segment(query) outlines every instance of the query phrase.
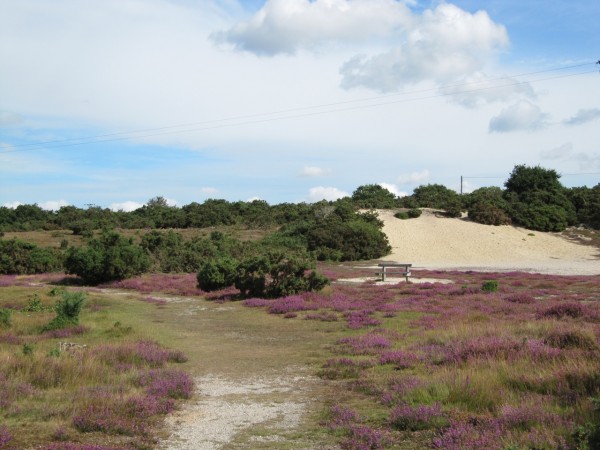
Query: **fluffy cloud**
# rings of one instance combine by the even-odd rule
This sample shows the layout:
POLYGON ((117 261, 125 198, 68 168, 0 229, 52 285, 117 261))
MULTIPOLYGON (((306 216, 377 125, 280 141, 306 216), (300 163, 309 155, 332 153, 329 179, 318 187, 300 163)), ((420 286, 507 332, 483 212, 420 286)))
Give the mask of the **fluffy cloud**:
POLYGON ((540 155, 542 159, 548 160, 552 160, 561 159, 567 157, 572 154, 573 148, 573 144, 569 142, 557 147, 552 149, 546 150, 541 151, 540 155))
POLYGON ((480 70, 491 56, 508 45, 508 36, 505 28, 493 22, 484 10, 471 14, 451 4, 442 3, 433 10, 426 10, 420 17, 416 17, 410 27, 405 30, 405 38, 402 44, 387 52, 373 56, 356 56, 345 63, 341 68, 342 86, 346 88, 361 86, 383 92, 394 91, 407 84, 412 84, 427 80, 444 83, 458 79, 480 70))
POLYGON ((18 201, 13 201, 15 202, 6 202, 2 204, 2 206, 7 208, 14 209, 23 204, 24 203, 22 203, 18 201))
POLYGON ((596 108, 591 109, 581 109, 572 117, 563 122, 567 125, 580 125, 600 118, 600 109, 596 108))
POLYGON ((402 185, 421 183, 429 179, 430 175, 429 171, 426 169, 419 172, 414 172, 407 174, 402 174, 397 178, 397 182, 402 185))
POLYGON ((410 10, 402 3, 392 0, 267 0, 264 6, 248 21, 239 23, 227 31, 213 33, 212 37, 216 42, 232 44, 236 49, 248 51, 258 55, 295 54, 299 48, 316 48, 327 41, 360 42, 373 37, 386 35, 396 28, 407 25, 411 19, 410 10))
POLYGON ((400 191, 396 185, 395 184, 385 183, 378 183, 381 187, 387 190, 393 194, 398 197, 403 197, 408 195, 407 193, 400 191))
POLYGON ((500 133, 525 130, 526 131, 531 131, 542 128, 547 125, 546 119, 547 115, 543 113, 539 107, 528 101, 521 101, 501 110, 499 115, 494 117, 490 120, 489 129, 490 132, 496 132, 500 133))
POLYGON ((68 206, 69 204, 67 201, 63 200, 58 200, 56 201, 47 201, 39 204, 39 205, 42 209, 54 211, 58 210, 62 207, 64 206, 68 206))
POLYGON ((114 203, 110 204, 109 208, 113 211, 119 211, 130 212, 142 207, 145 204, 133 201, 126 201, 124 202, 118 203, 114 203))
POLYGON ((203 187, 199 190, 204 194, 210 195, 218 193, 218 189, 217 189, 213 187, 203 187))
POLYGON ((308 202, 317 202, 323 200, 334 201, 341 198, 350 196, 350 194, 339 189, 334 187, 324 187, 320 186, 309 189, 308 202))
POLYGON ((312 166, 306 166, 308 167, 304 167, 300 174, 301 176, 308 177, 318 177, 327 175, 331 173, 331 171, 332 170, 323 168, 312 166))

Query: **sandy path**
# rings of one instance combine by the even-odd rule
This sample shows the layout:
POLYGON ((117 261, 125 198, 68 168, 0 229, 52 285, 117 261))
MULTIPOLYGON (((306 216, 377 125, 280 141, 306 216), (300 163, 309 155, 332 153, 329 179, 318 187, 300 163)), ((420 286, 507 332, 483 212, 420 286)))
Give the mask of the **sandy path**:
POLYGON ((387 260, 412 263, 414 267, 430 269, 459 269, 511 271, 515 270, 541 273, 595 275, 600 274, 600 253, 597 249, 572 242, 558 234, 539 232, 511 226, 490 226, 478 224, 467 220, 437 217, 433 211, 424 210, 422 216, 416 219, 400 220, 395 218, 392 211, 380 210, 378 215, 384 222, 384 230, 392 247, 392 254, 381 259, 387 260))
POLYGON ((290 373, 286 375, 267 374, 235 380, 221 376, 211 375, 196 378, 196 401, 188 404, 183 409, 167 419, 167 425, 172 431, 170 438, 162 443, 163 448, 186 450, 211 450, 227 447, 252 449, 262 443, 273 443, 289 441, 288 433, 297 427, 306 411, 307 397, 310 398, 310 385, 317 381, 311 377, 298 376, 290 373), (236 442, 236 436, 241 432, 246 432, 253 429, 253 433, 236 442))

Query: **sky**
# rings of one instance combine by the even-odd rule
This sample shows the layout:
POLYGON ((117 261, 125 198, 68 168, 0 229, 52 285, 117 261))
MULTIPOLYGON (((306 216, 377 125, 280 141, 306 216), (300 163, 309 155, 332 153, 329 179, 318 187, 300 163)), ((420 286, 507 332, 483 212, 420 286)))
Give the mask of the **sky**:
POLYGON ((361 185, 378 183, 398 195, 410 194, 419 185, 438 183, 459 191, 468 192, 482 186, 502 186, 516 164, 537 165, 558 171, 565 186, 594 186, 600 182, 600 34, 597 27, 600 5, 597 0, 459 0, 453 1, 377 0, 1 0, 0 5, 0 207, 35 203, 49 210, 69 205, 132 210, 159 195, 180 206, 216 197, 231 201, 261 199, 270 203, 330 201, 350 194, 361 185))

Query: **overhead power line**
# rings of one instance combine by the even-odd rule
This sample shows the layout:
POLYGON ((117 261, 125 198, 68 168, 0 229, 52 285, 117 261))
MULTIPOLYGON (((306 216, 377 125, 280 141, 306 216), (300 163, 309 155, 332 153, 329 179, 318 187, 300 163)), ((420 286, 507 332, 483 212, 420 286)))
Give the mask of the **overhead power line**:
POLYGON ((511 81, 518 77, 529 76, 562 71, 592 65, 596 63, 585 63, 544 70, 494 78, 479 81, 451 84, 438 87, 403 92, 352 100, 260 113, 159 127, 120 132, 101 134, 77 138, 70 138, 12 145, 10 150, 0 151, 0 154, 32 150, 60 148, 100 143, 141 139, 167 135, 206 131, 221 128, 247 125, 349 111, 425 100, 456 95, 473 93, 551 80, 595 73, 595 70, 565 74, 531 80, 519 81, 511 81), (485 84, 509 79, 509 82, 491 86, 475 87, 459 91, 447 92, 441 92, 431 95, 406 98, 408 96, 485 84), (359 104, 366 102, 376 103, 359 104))

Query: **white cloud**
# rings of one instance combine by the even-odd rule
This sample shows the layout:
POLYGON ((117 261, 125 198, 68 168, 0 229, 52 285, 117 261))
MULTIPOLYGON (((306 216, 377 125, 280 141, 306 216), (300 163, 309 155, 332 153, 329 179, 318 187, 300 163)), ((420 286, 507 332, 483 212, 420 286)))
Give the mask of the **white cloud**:
POLYGON ((393 194, 398 197, 403 197, 408 195, 407 193, 400 191, 396 185, 388 183, 385 183, 381 182, 383 183, 378 183, 381 187, 387 190, 393 194))
POLYGON ((569 142, 558 147, 547 150, 540 151, 541 158, 545 160, 552 160, 561 159, 567 157, 572 154, 573 148, 573 144, 569 142))
POLYGON ((600 109, 596 108, 591 109, 581 109, 572 117, 563 122, 567 125, 579 125, 595 120, 600 119, 600 109))
POLYGON ((466 77, 459 82, 441 87, 440 92, 445 95, 449 96, 450 100, 467 107, 471 108, 498 101, 506 101, 518 96, 523 96, 531 98, 535 97, 534 91, 530 84, 526 82, 521 82, 514 78, 509 77, 491 78, 480 72, 476 72, 466 77))
POLYGON ((213 187, 203 187, 199 190, 204 194, 210 195, 218 193, 218 189, 217 189, 213 187))
POLYGON ((236 49, 248 51, 259 55, 294 54, 301 48, 316 49, 324 43, 333 41, 344 42, 361 42, 373 37, 386 35, 399 26, 406 26, 411 19, 410 10, 402 3, 392 0, 267 0, 263 7, 249 20, 238 24, 226 31, 215 33, 211 36, 216 42, 232 44, 236 49))
POLYGON ((430 176, 429 170, 425 169, 419 172, 413 172, 406 174, 402 174, 397 178, 397 182, 402 185, 413 184, 421 183, 428 180, 430 176))
POLYGON ((324 187, 320 186, 309 189, 308 202, 317 202, 323 200, 333 201, 341 198, 350 196, 350 194, 339 189, 334 187, 324 187))
POLYGON ((406 29, 402 44, 387 52, 371 56, 356 56, 345 63, 341 68, 342 86, 348 88, 362 86, 381 92, 389 92, 397 90, 407 84, 414 84, 427 80, 442 83, 462 79, 467 75, 481 70, 489 59, 508 45, 508 36, 505 28, 493 22, 484 10, 471 14, 451 4, 442 3, 432 10, 427 10, 406 29))
POLYGON ((18 201, 13 201, 15 202, 4 202, 2 206, 7 208, 14 209, 21 205, 23 205, 23 203, 18 201))
POLYGON ((327 175, 331 173, 331 170, 329 169, 312 166, 307 166, 305 167, 304 167, 300 174, 301 176, 308 177, 318 177, 327 175))
POLYGON ((55 201, 47 201, 39 204, 40 208, 47 210, 56 211, 60 209, 61 207, 65 206, 69 206, 68 202, 64 200, 59 200, 55 201))
POLYGON ((119 211, 130 212, 140 208, 144 206, 144 204, 142 203, 137 202, 133 201, 127 201, 119 203, 114 203, 110 204, 109 208, 113 211, 119 211))
POLYGON ((489 125, 489 131, 501 133, 515 131, 531 131, 542 128, 547 125, 547 115, 543 113, 539 107, 526 100, 523 100, 503 109, 499 114, 491 119, 489 125))

